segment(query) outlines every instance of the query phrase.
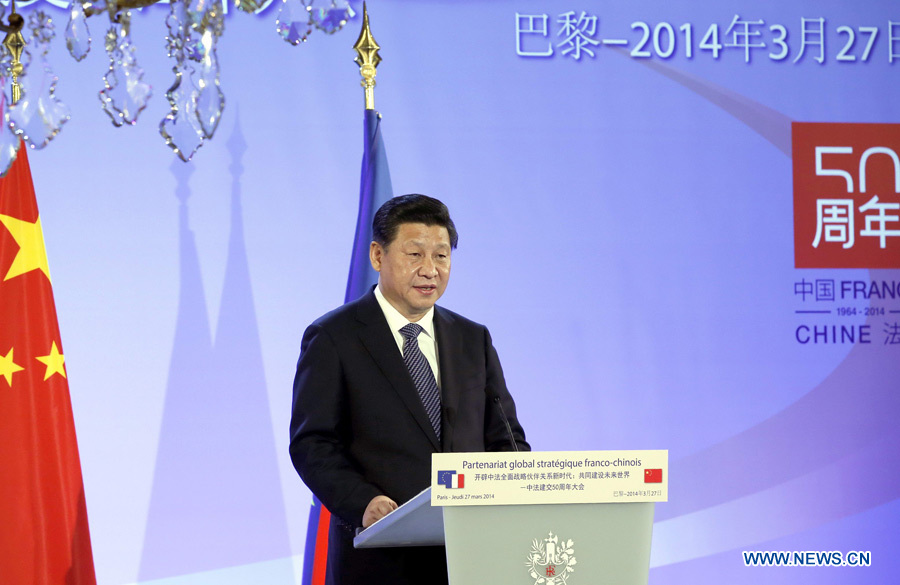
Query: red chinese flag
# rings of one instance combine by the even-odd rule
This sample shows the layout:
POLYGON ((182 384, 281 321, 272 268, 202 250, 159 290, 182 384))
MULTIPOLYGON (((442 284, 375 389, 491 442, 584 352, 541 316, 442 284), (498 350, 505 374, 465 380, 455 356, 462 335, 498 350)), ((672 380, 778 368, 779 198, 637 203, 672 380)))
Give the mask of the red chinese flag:
POLYGON ((644 483, 662 483, 663 479, 663 469, 644 469, 644 483))
POLYGON ((82 477, 63 353, 41 226, 26 150, 23 145, 7 176, 0 180, 0 583, 29 585, 83 585, 96 583, 90 542, 82 477))

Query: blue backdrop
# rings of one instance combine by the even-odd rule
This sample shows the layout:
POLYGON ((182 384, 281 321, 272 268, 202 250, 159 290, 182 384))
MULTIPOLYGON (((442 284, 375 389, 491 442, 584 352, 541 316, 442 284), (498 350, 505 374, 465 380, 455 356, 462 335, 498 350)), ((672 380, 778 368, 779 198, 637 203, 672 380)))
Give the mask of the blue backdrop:
MULTIPOLYGON (((450 286, 441 304, 489 325, 531 444, 539 450, 670 449, 670 501, 657 507, 650 583, 890 583, 900 574, 898 417, 900 404, 900 269, 795 268, 791 122, 899 123, 900 13, 896 1, 561 2, 380 0, 368 3, 372 30, 382 48, 376 95, 395 193, 423 192, 445 200, 461 233, 450 286), (871 550, 868 568, 745 568, 742 550, 871 550), (805 337, 800 328, 867 327, 869 341, 805 337), (892 295, 841 295, 844 282, 878 283, 892 295)), ((95 96, 107 67, 100 23, 91 18, 95 48, 84 62, 74 63, 57 37, 51 56, 72 118, 51 146, 30 156, 54 285, 78 433, 99 583, 299 583, 310 495, 291 466, 286 449, 292 378, 304 326, 342 301, 357 213, 364 102, 352 50, 361 19, 331 38, 316 32, 304 46, 291 47, 274 34, 275 5, 257 16, 229 13, 219 51, 227 106, 217 134, 188 165, 176 160, 157 133, 173 66, 163 53, 165 7, 148 8, 133 18, 133 36, 155 95, 137 127, 113 128, 95 96)), ((886 255, 900 256, 899 238, 890 235, 886 255)), ((38 2, 53 13, 61 30, 66 13, 38 2)), ((900 201, 887 187, 881 200, 900 201)))

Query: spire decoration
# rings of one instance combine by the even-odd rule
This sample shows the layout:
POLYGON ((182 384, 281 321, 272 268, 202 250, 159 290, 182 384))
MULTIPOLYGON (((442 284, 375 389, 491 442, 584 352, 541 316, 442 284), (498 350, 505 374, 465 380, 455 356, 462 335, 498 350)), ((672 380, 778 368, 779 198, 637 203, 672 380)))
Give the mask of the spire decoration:
MULTIPOLYGON (((21 86, 19 81, 24 72, 24 67, 21 61, 25 45, 25 39, 21 32, 24 26, 24 18, 16 12, 15 0, 11 4, 11 12, 8 18, 8 25, 0 21, 0 29, 7 34, 2 44, 4 49, 2 59, 0 63, 0 111, 2 115, 0 122, 0 177, 5 177, 17 155, 21 142, 20 138, 10 126, 9 111, 21 98, 21 86), (11 99, 7 100, 7 80, 11 80, 9 94, 11 99)), ((0 5, 0 18, 1 20, 6 7, 0 5)))
POLYGON ((379 54, 380 47, 375 40, 370 30, 367 10, 364 2, 363 7, 363 20, 361 32, 354 46, 357 56, 353 59, 359 66, 362 78, 361 85, 365 91, 365 110, 374 110, 374 93, 376 69, 382 59, 379 54))

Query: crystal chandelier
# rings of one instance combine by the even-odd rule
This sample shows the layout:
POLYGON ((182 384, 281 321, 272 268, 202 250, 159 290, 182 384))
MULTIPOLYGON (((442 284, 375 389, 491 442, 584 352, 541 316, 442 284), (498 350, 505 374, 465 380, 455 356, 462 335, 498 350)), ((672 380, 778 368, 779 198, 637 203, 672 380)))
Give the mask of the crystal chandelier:
MULTIPOLYGON (((205 141, 212 139, 225 108, 225 96, 219 84, 220 65, 216 52, 217 43, 224 31, 224 18, 230 5, 243 13, 257 13, 280 1, 275 23, 276 33, 293 46, 303 43, 317 30, 329 35, 338 32, 356 13, 351 4, 359 0, 169 0, 170 11, 165 20, 167 54, 173 63, 174 80, 165 95, 171 109, 159 123, 159 131, 165 142, 182 161, 189 161, 205 141)), ((41 149, 51 142, 69 119, 69 108, 54 94, 58 80, 47 58, 50 44, 55 36, 55 26, 50 17, 41 10, 32 11, 26 19, 16 12, 15 0, 9 8, 0 4, 0 27, 6 34, 0 66, 0 108, 3 112, 0 127, 0 176, 6 174, 23 140, 30 148, 41 149), (2 22, 8 10, 7 24, 2 22)), ((69 53, 77 62, 86 58, 91 49, 92 40, 88 21, 96 28, 95 19, 107 27, 103 39, 109 63, 99 94, 102 109, 117 127, 136 124, 152 95, 151 85, 145 80, 131 35, 131 11, 155 4, 161 0, 71 0, 68 6, 69 19, 65 29, 65 42, 69 53)))

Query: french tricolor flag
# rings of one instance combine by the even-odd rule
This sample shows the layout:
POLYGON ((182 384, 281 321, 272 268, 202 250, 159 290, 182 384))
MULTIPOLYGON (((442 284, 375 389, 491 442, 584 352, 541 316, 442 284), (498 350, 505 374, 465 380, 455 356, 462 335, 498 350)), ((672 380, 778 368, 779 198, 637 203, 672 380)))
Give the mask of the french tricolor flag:
POLYGON ((454 470, 447 470, 443 471, 438 471, 438 476, 437 483, 451 489, 457 489, 464 488, 464 474, 459 474, 454 470))

